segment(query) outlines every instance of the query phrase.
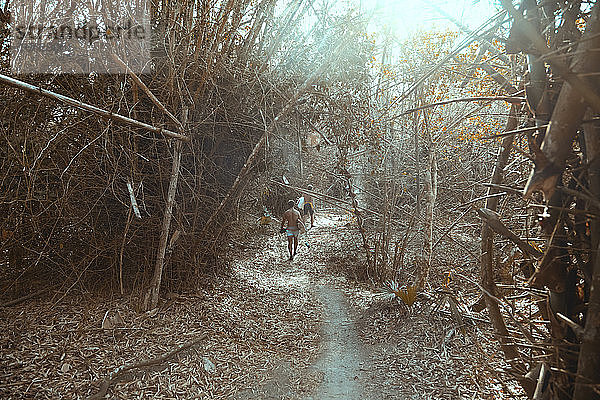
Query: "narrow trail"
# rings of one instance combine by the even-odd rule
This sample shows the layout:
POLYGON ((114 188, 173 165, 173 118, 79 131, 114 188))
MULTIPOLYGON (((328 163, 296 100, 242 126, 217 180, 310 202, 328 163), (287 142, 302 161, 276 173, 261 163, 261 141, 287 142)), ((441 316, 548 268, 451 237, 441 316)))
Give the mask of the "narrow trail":
POLYGON ((322 381, 314 394, 307 396, 307 400, 328 400, 341 399, 350 400, 363 398, 360 382, 364 379, 361 375, 361 367, 365 350, 358 336, 353 317, 343 293, 332 285, 330 277, 324 272, 327 266, 326 261, 323 257, 324 253, 316 250, 318 246, 330 245, 336 242, 336 229, 343 225, 342 219, 338 216, 332 216, 322 215, 315 226, 300 240, 303 245, 296 262, 299 267, 311 273, 313 279, 319 279, 311 284, 310 289, 315 298, 322 304, 321 339, 321 345, 319 357, 312 367, 317 374, 322 377, 322 381))
POLYGON ((289 380, 288 372, 280 366, 274 368, 273 375, 252 394, 240 395, 237 399, 256 398, 290 398, 306 400, 366 399, 360 385, 365 378, 361 369, 368 351, 363 345, 358 334, 350 307, 342 291, 334 286, 334 279, 327 271, 327 254, 331 254, 331 249, 347 222, 339 215, 320 215, 314 227, 300 237, 297 257, 292 261, 287 261, 287 245, 282 236, 272 235, 263 242, 259 252, 251 256, 244 262, 238 265, 238 270, 246 279, 263 280, 265 285, 275 284, 300 286, 310 297, 320 304, 321 312, 319 348, 318 355, 308 370, 304 372, 305 378, 315 380, 316 386, 308 393, 300 393, 292 394, 293 390, 286 387, 289 380))
POLYGON ((318 298, 324 307, 323 313, 325 317, 322 328, 323 336, 323 353, 314 367, 323 373, 324 380, 314 399, 360 399, 360 368, 362 364, 362 356, 363 350, 355 329, 354 324, 342 293, 326 285, 316 286, 316 291, 318 298))
POLYGON ((340 233, 335 231, 344 224, 341 217, 333 215, 322 215, 317 224, 300 241, 303 245, 297 259, 294 263, 311 274, 312 278, 317 280, 312 283, 310 290, 318 302, 322 304, 321 341, 320 356, 311 368, 323 379, 314 393, 306 397, 307 400, 364 399, 361 389, 361 382, 364 378, 361 374, 361 367, 364 363, 363 358, 367 352, 358 336, 353 317, 344 294, 332 284, 331 276, 324 272, 327 266, 323 251, 317 251, 319 246, 330 246, 337 241, 335 235, 340 233))

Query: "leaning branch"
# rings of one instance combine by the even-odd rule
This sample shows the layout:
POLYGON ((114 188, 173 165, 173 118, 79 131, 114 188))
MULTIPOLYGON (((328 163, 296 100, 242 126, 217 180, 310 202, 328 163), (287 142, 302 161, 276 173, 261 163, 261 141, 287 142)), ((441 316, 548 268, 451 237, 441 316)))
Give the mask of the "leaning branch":
POLYGON ((544 125, 536 126, 517 129, 509 131, 504 132, 499 134, 482 137, 480 138, 483 139, 494 139, 509 136, 514 134, 531 132, 536 131, 539 129, 546 128, 550 125, 546 124, 544 125))
POLYGON ((179 130, 183 132, 184 128, 182 124, 158 99, 145 84, 133 71, 132 69, 115 54, 113 52, 112 56, 117 64, 121 65, 130 76, 135 83, 144 91, 153 103, 159 108, 175 123, 179 130))
POLYGON ((527 100, 523 97, 505 96, 481 96, 477 97, 472 97, 453 99, 443 101, 434 103, 427 104, 419 107, 409 109, 395 116, 394 118, 398 118, 411 113, 421 110, 438 106, 443 105, 459 102, 484 101, 497 101, 495 100, 505 101, 512 104, 517 103, 521 103, 527 100))
POLYGON ((111 112, 66 96, 27 83, 2 74, 0 74, 0 82, 33 93, 38 94, 80 109, 129 125, 144 129, 157 134, 163 134, 169 137, 185 141, 189 141, 189 137, 169 130, 157 127, 117 114, 111 112))
POLYGON ((480 218, 495 232, 507 238, 517 245, 521 251, 536 258, 541 258, 544 254, 536 249, 528 243, 524 241, 506 227, 499 218, 499 215, 494 211, 484 208, 475 209, 480 218))
POLYGON ((170 352, 159 357, 142 361, 138 363, 124 365, 115 369, 115 370, 108 375, 102 383, 98 392, 87 399, 88 400, 96 400, 103 399, 106 395, 110 385, 117 381, 118 378, 128 371, 135 369, 145 368, 150 366, 162 364, 181 352, 194 346, 206 339, 206 335, 203 335, 187 343, 170 352))

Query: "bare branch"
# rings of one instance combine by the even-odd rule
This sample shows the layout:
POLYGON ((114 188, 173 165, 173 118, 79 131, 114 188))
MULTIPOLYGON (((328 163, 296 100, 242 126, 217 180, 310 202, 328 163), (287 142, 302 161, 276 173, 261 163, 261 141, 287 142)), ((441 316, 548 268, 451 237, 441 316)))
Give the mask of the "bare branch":
POLYGON ((190 141, 189 137, 166 129, 160 128, 117 114, 101 109, 97 107, 63 95, 27 83, 2 74, 0 74, 0 82, 29 92, 38 94, 83 110, 88 111, 113 120, 129 125, 144 129, 157 134, 163 134, 169 137, 185 141, 190 141))

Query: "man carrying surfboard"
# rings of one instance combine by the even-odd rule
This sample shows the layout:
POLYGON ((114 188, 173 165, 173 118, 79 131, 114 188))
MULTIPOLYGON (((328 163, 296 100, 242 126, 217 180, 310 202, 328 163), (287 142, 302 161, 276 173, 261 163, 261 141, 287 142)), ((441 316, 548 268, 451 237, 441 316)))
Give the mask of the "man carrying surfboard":
MULTIPOLYGON (((311 222, 310 228, 314 227, 314 210, 313 199, 312 195, 308 193, 304 193, 304 198, 303 215, 305 218, 307 214, 310 214, 310 218, 311 222)), ((310 183, 307 187, 308 190, 311 191, 313 190, 313 187, 310 183)))

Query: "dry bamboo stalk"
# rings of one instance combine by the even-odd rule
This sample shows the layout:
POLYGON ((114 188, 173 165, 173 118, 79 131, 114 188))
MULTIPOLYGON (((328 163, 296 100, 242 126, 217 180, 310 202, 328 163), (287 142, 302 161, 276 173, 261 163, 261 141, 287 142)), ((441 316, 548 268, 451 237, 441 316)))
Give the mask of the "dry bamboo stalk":
POLYGON ((428 280, 433 254, 433 232, 435 212, 435 206, 437 195, 437 167, 435 141, 432 139, 429 127, 429 121, 427 112, 423 112, 423 124, 425 131, 425 137, 427 144, 425 150, 427 157, 427 167, 425 170, 425 182, 424 189, 426 197, 425 212, 425 224, 423 250, 427 253, 423 264, 417 280, 417 288, 423 288, 428 280))
MULTIPOLYGON (((514 370, 524 371, 525 367, 520 360, 519 352, 512 340, 499 306, 494 297, 497 290, 494 278, 493 263, 494 257, 493 232, 488 224, 484 221, 481 232, 481 257, 480 261, 481 275, 481 286, 489 316, 491 322, 506 359, 514 370)), ((503 179, 503 171, 511 151, 514 135, 504 137, 498 155, 491 179, 491 184, 496 185, 501 183, 503 179)), ((516 129, 518 122, 517 114, 518 110, 517 104, 513 104, 510 111, 510 115, 504 131, 510 131, 516 129)), ((487 197, 486 208, 493 211, 497 210, 498 196, 487 197)), ((524 378, 519 381, 526 391, 533 392, 530 384, 524 378)), ((495 194, 498 190, 491 186, 488 190, 488 196, 495 194)))
MULTIPOLYGON (((476 65, 482 62, 482 58, 487 52, 491 45, 488 41, 481 41, 479 48, 478 48, 476 56, 472 63, 468 68, 464 78, 461 82, 460 87, 465 88, 468 82, 472 79, 471 76, 472 75, 476 65)), ((458 56, 453 58, 460 63, 458 60, 458 56)))
POLYGON ((165 113, 176 125, 181 132, 185 131, 184 130, 183 126, 179 120, 170 112, 167 109, 150 90, 143 82, 133 71, 129 66, 122 61, 116 54, 112 53, 112 57, 118 64, 122 66, 138 86, 147 94, 151 101, 165 113))
MULTIPOLYGON (((548 47, 546 40, 538 33, 533 25, 523 17, 521 13, 517 11, 509 0, 501 0, 502 5, 514 19, 516 24, 519 24, 520 29, 532 42, 536 50, 541 54, 541 58, 550 64, 553 70, 566 80, 573 88, 577 92, 597 111, 600 111, 600 95, 594 91, 595 85, 585 78, 580 76, 572 71, 569 67, 561 58, 550 56, 551 51, 548 47)), ((582 43, 586 49, 592 44, 583 41, 582 43)), ((589 58, 593 52, 587 53, 583 56, 589 58)))
MULTIPOLYGON (((510 82, 506 77, 496 70, 493 66, 486 62, 478 62, 473 64, 472 68, 473 67, 481 68, 483 70, 497 83, 501 86, 499 87, 503 89, 510 95, 515 96, 523 92, 516 89, 510 82)), ((458 63, 462 64, 464 62, 460 61, 456 56, 452 58, 458 63)))
POLYGON ((477 213, 484 222, 495 232, 507 238, 517 245, 521 251, 536 258, 541 258, 544 254, 533 247, 528 243, 521 239, 513 232, 508 229, 500 219, 498 214, 494 211, 484 208, 476 209, 477 213))
POLYGON ((566 324, 572 329, 575 334, 577 339, 580 341, 583 339, 584 335, 584 328, 579 325, 566 316, 559 312, 557 312, 555 316, 566 324))
POLYGON ((266 18, 266 14, 265 10, 268 6, 268 3, 272 2, 272 0, 262 0, 257 6, 256 11, 252 18, 253 22, 251 27, 248 33, 244 44, 239 54, 245 59, 247 58, 247 54, 252 44, 255 43, 257 37, 261 29, 266 18))
POLYGON ((465 215, 471 211, 472 210, 468 209, 462 213, 442 234, 433 245, 432 247, 432 251, 449 232, 460 222, 465 215))
POLYGON ((348 192, 351 198, 353 210, 353 214, 355 215, 356 219, 356 224, 360 234, 362 238, 363 246, 367 263, 367 277, 371 279, 369 272, 375 265, 376 261, 376 257, 372 260, 371 250, 371 246, 369 245, 368 240, 363 224, 363 219, 359 209, 358 201, 354 192, 352 183, 351 179, 352 177, 348 170, 344 167, 342 167, 348 188, 348 192))
POLYGON ((117 114, 111 112, 66 96, 27 83, 2 74, 0 74, 0 82, 4 83, 17 88, 25 90, 29 92, 38 94, 83 110, 88 111, 119 122, 147 130, 151 132, 164 135, 173 138, 189 142, 189 138, 184 135, 170 131, 166 129, 160 128, 117 114))
POLYGON ((453 99, 432 103, 428 104, 418 107, 409 109, 400 114, 396 115, 399 117, 406 115, 413 112, 438 106, 460 102, 483 101, 505 101, 512 104, 517 103, 523 103, 526 99, 525 97, 507 96, 478 96, 476 97, 470 97, 453 99))
POLYGON ((122 241, 120 250, 119 255, 119 283, 121 295, 124 295, 123 274, 123 258, 125 247, 127 235, 131 222, 131 215, 132 207, 130 207, 128 213, 122 241))
POLYGON ((239 29, 242 19, 243 15, 242 11, 242 7, 245 6, 244 1, 237 1, 235 4, 235 8, 232 12, 232 21, 226 36, 228 39, 228 43, 223 45, 223 57, 227 58, 231 53, 233 48, 236 43, 235 36, 236 38, 236 33, 239 29))
POLYGON ((486 62, 481 63, 477 66, 482 69, 508 93, 513 96, 517 94, 518 90, 510 83, 510 81, 499 72, 494 69, 491 65, 486 62))
MULTIPOLYGON (((447 13, 442 9, 437 10, 437 12, 441 13, 444 17, 456 25, 459 29, 468 34, 475 34, 478 41, 483 44, 487 44, 490 52, 493 53, 495 58, 497 57, 498 59, 508 65, 510 65, 511 62, 507 55, 502 53, 493 46, 489 39, 490 35, 478 34, 463 24, 451 15, 447 13)), ((495 32, 489 32, 489 34, 493 34, 495 32)))
MULTIPOLYGON (((179 174, 182 151, 182 143, 178 141, 175 145, 175 149, 173 157, 172 169, 170 179, 161 232, 159 240, 159 244, 153 277, 144 300, 144 309, 149 310, 154 309, 158 303, 158 298, 159 294, 165 255, 171 220, 172 216, 172 212, 179 174)), ((184 107, 183 112, 183 117, 184 123, 186 123, 188 110, 184 107)))
POLYGON ((0 308, 8 307, 19 304, 27 300, 35 297, 45 293, 57 286, 53 285, 35 292, 28 295, 23 296, 11 301, 5 303, 0 305, 0 308))
POLYGON ((135 369, 144 368, 155 365, 159 365, 169 360, 183 351, 197 345, 206 339, 206 335, 202 335, 194 340, 187 343, 170 352, 159 357, 136 363, 124 365, 114 370, 102 383, 99 391, 87 399, 90 400, 94 400, 103 399, 106 395, 111 384, 113 383, 126 372, 135 369))
POLYGON ((481 138, 484 139, 493 139, 507 136, 512 135, 518 133, 523 133, 535 131, 541 128, 546 128, 549 126, 547 125, 541 125, 539 126, 529 127, 517 129, 511 131, 505 132, 499 134, 483 137, 481 138))
POLYGON ((535 390, 533 397, 533 400, 541 400, 543 397, 543 390, 545 378, 547 374, 548 370, 546 364, 547 363, 542 363, 540 369, 538 378, 535 390))

